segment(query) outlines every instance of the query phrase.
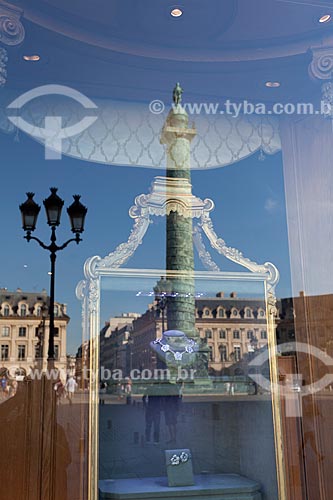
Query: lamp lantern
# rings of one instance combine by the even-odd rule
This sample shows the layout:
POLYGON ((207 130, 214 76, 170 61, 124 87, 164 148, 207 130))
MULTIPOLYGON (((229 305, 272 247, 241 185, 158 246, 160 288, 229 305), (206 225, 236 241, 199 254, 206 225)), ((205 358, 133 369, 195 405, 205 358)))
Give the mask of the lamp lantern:
POLYGON ((87 212, 87 208, 80 202, 80 195, 73 195, 74 201, 67 209, 67 212, 69 216, 71 225, 71 229, 73 233, 78 234, 84 232, 84 227, 85 217, 87 212))
POLYGON ((40 209, 40 207, 33 199, 35 193, 29 192, 27 194, 27 200, 19 206, 21 212, 22 220, 22 224, 24 231, 31 232, 35 230, 40 209))
POLYGON ((64 201, 57 195, 57 188, 50 188, 51 194, 48 198, 43 201, 44 206, 46 211, 48 225, 52 227, 58 226, 60 223, 61 214, 63 205, 64 205, 64 201))

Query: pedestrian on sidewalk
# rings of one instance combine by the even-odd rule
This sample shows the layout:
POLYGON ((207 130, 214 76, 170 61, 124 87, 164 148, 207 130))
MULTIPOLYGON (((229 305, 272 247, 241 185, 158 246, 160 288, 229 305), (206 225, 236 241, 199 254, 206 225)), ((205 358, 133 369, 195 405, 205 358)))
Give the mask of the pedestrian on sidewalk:
POLYGON ((66 392, 69 400, 69 403, 72 404, 73 397, 78 386, 78 385, 73 376, 70 376, 67 381, 65 387, 66 392))

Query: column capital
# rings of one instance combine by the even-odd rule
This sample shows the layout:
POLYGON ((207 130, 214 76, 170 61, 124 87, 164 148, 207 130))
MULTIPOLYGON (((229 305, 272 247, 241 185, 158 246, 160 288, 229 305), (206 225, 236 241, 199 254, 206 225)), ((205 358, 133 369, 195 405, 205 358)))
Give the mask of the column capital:
POLYGON ((312 55, 312 60, 309 66, 309 73, 312 78, 316 80, 331 80, 333 77, 333 46, 328 46, 330 47, 314 48, 311 49, 312 55))
POLYGON ((189 119, 187 114, 184 108, 179 104, 177 106, 173 106, 168 115, 165 123, 163 127, 160 140, 161 144, 169 144, 173 143, 177 139, 184 138, 191 142, 196 135, 196 130, 194 126, 190 127, 188 125, 189 119))
POLYGON ((25 30, 23 25, 21 19, 23 11, 17 7, 4 1, 0 0, 0 43, 9 46, 14 46, 20 44, 24 40, 25 36, 25 30))
POLYGON ((312 78, 313 79, 322 83, 322 94, 321 101, 322 115, 326 118, 333 119, 333 46, 325 46, 327 47, 313 48, 311 49, 312 53, 312 60, 309 66, 309 73, 312 78))

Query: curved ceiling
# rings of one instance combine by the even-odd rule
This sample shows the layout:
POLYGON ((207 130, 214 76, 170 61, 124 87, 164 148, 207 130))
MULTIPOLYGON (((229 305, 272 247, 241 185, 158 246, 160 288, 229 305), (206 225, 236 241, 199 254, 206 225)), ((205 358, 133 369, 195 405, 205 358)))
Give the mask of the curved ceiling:
POLYGON ((176 0, 29 0, 11 0, 23 10, 23 20, 26 30, 26 40, 18 51, 14 49, 8 67, 8 84, 19 89, 50 83, 70 85, 92 96, 131 100, 147 100, 169 96, 175 82, 180 80, 190 98, 211 97, 250 98, 264 100, 282 100, 311 94, 315 87, 308 77, 309 48, 325 43, 330 39, 333 47, 333 23, 321 24, 317 20, 325 13, 333 13, 321 0, 179 0, 184 15, 177 19, 170 17, 170 9, 175 6, 176 0), (30 65, 22 61, 22 54, 37 53, 41 55, 41 62, 30 65), (280 80, 281 88, 272 90, 265 87, 266 80, 280 80))
MULTIPOLYGON (((192 0, 188 3, 184 1, 180 4, 184 14, 176 19, 171 17, 170 12, 174 4, 173 0, 95 0, 91 2, 79 0, 34 0, 29 2, 18 2, 23 7, 25 18, 43 27, 81 42, 98 47, 132 55, 162 59, 198 61, 237 60, 248 58, 262 58, 268 55, 280 56, 292 51, 298 53, 304 50, 304 42, 316 39, 331 30, 331 26, 318 24, 318 19, 328 11, 324 2, 317 1, 315 5, 309 0, 294 3, 293 0, 192 0)), ((329 10, 333 13, 333 6, 329 10)))

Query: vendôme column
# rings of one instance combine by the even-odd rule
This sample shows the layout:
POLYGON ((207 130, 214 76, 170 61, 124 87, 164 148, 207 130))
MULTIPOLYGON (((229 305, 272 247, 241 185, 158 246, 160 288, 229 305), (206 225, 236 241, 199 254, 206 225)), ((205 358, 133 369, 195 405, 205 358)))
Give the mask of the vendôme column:
POLYGON ((167 145, 166 197, 166 268, 168 272, 167 324, 168 330, 180 330, 190 337, 198 340, 195 324, 195 297, 193 244, 192 225, 192 208, 191 204, 192 192, 190 169, 190 144, 196 133, 195 128, 189 128, 188 122, 189 118, 181 103, 182 90, 178 82, 173 93, 173 106, 168 115, 161 134, 161 143, 167 145))

